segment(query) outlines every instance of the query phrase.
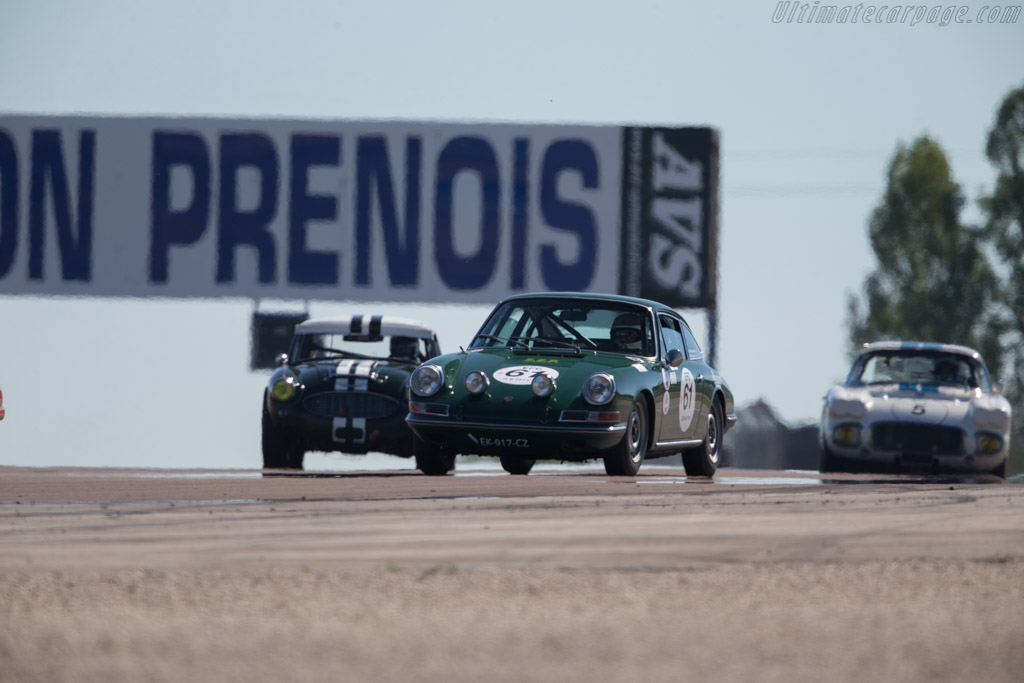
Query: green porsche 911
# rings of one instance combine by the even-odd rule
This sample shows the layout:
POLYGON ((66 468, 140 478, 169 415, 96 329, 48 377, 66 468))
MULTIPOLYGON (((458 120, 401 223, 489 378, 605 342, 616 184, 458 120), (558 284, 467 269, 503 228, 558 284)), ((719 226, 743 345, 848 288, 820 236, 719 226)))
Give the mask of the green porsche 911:
POLYGON ((499 303, 465 351, 439 356, 416 368, 410 379, 411 394, 407 422, 415 434, 414 448, 417 467, 427 475, 443 475, 454 469, 456 454, 498 455, 504 469, 511 474, 528 474, 537 459, 575 461, 602 458, 608 475, 636 475, 645 459, 680 454, 688 475, 712 476, 718 467, 723 434, 736 422, 733 394, 722 377, 703 360, 703 355, 687 323, 675 310, 653 301, 623 296, 576 293, 537 293, 512 296, 499 303))

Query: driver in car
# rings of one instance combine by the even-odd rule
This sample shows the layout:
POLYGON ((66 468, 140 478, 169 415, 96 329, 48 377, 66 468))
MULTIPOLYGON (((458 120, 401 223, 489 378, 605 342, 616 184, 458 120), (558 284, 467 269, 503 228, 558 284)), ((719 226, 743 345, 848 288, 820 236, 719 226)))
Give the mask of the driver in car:
POLYGON ((936 361, 933 367, 932 377, 936 382, 941 383, 964 384, 963 379, 959 376, 957 363, 947 358, 943 358, 936 361))
POLYGON ((425 360, 419 352, 419 340, 413 337, 393 336, 390 341, 390 357, 418 364, 425 360))

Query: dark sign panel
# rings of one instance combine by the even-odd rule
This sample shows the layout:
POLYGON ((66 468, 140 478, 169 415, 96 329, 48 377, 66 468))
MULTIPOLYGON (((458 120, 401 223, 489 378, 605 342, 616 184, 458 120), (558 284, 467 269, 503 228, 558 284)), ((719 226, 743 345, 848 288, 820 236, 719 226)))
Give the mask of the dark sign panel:
POLYGON ((718 228, 718 136, 714 129, 702 127, 688 128, 629 128, 624 131, 623 154, 623 191, 621 292, 660 301, 677 308, 714 308, 716 299, 718 228))
POLYGON ((275 359, 278 354, 287 353, 293 334, 296 325, 306 320, 308 316, 304 313, 271 313, 258 311, 253 313, 252 320, 250 370, 271 369, 277 367, 275 359))

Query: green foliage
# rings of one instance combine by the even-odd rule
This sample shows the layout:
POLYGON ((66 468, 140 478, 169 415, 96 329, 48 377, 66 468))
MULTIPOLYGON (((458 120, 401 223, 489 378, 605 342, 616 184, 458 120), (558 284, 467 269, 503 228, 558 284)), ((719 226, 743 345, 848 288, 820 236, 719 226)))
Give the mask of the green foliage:
POLYGON ((924 135, 908 146, 900 145, 889 165, 887 186, 883 199, 870 218, 869 236, 879 267, 867 277, 864 288, 864 311, 858 298, 850 297, 849 305, 851 353, 865 342, 887 339, 915 340, 965 344, 996 356, 990 360, 999 363, 999 347, 989 343, 989 322, 985 314, 996 290, 996 277, 981 247, 980 230, 964 225, 960 217, 964 201, 959 185, 953 180, 948 160, 938 143, 924 135))
POLYGON ((981 202, 987 218, 986 232, 993 245, 1002 279, 999 295, 991 315, 993 322, 1000 330, 999 342, 1006 351, 1002 370, 1006 383, 1006 394, 1014 408, 1014 433, 1011 439, 1012 451, 1008 472, 1024 472, 1024 86, 1010 92, 1003 100, 988 138, 986 152, 997 173, 994 192, 981 202))
POLYGON ((896 339, 959 343, 979 349, 993 374, 1005 381, 1005 392, 1015 411, 1008 473, 1024 472, 1024 86, 1011 91, 1002 102, 987 141, 986 154, 998 173, 993 193, 980 201, 986 224, 978 228, 962 223, 960 216, 964 201, 939 143, 923 135, 909 146, 899 145, 889 166, 886 194, 871 216, 868 233, 879 265, 864 283, 864 301, 852 295, 848 301, 851 353, 867 340, 896 339))

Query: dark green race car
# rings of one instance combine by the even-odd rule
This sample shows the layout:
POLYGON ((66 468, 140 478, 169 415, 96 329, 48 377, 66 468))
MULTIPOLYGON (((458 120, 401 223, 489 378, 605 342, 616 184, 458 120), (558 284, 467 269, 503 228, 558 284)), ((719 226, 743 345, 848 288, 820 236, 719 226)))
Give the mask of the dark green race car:
POLYGON ((733 394, 722 377, 705 362, 689 326, 675 310, 653 301, 622 296, 573 293, 538 293, 513 296, 499 303, 465 351, 433 358, 415 370, 410 381, 411 395, 407 422, 415 434, 416 466, 428 475, 443 475, 454 468, 456 454, 498 455, 506 472, 526 475, 538 459, 577 461, 602 458, 608 475, 635 475, 645 459, 680 454, 688 475, 712 476, 718 467, 723 434, 736 422, 733 394))

